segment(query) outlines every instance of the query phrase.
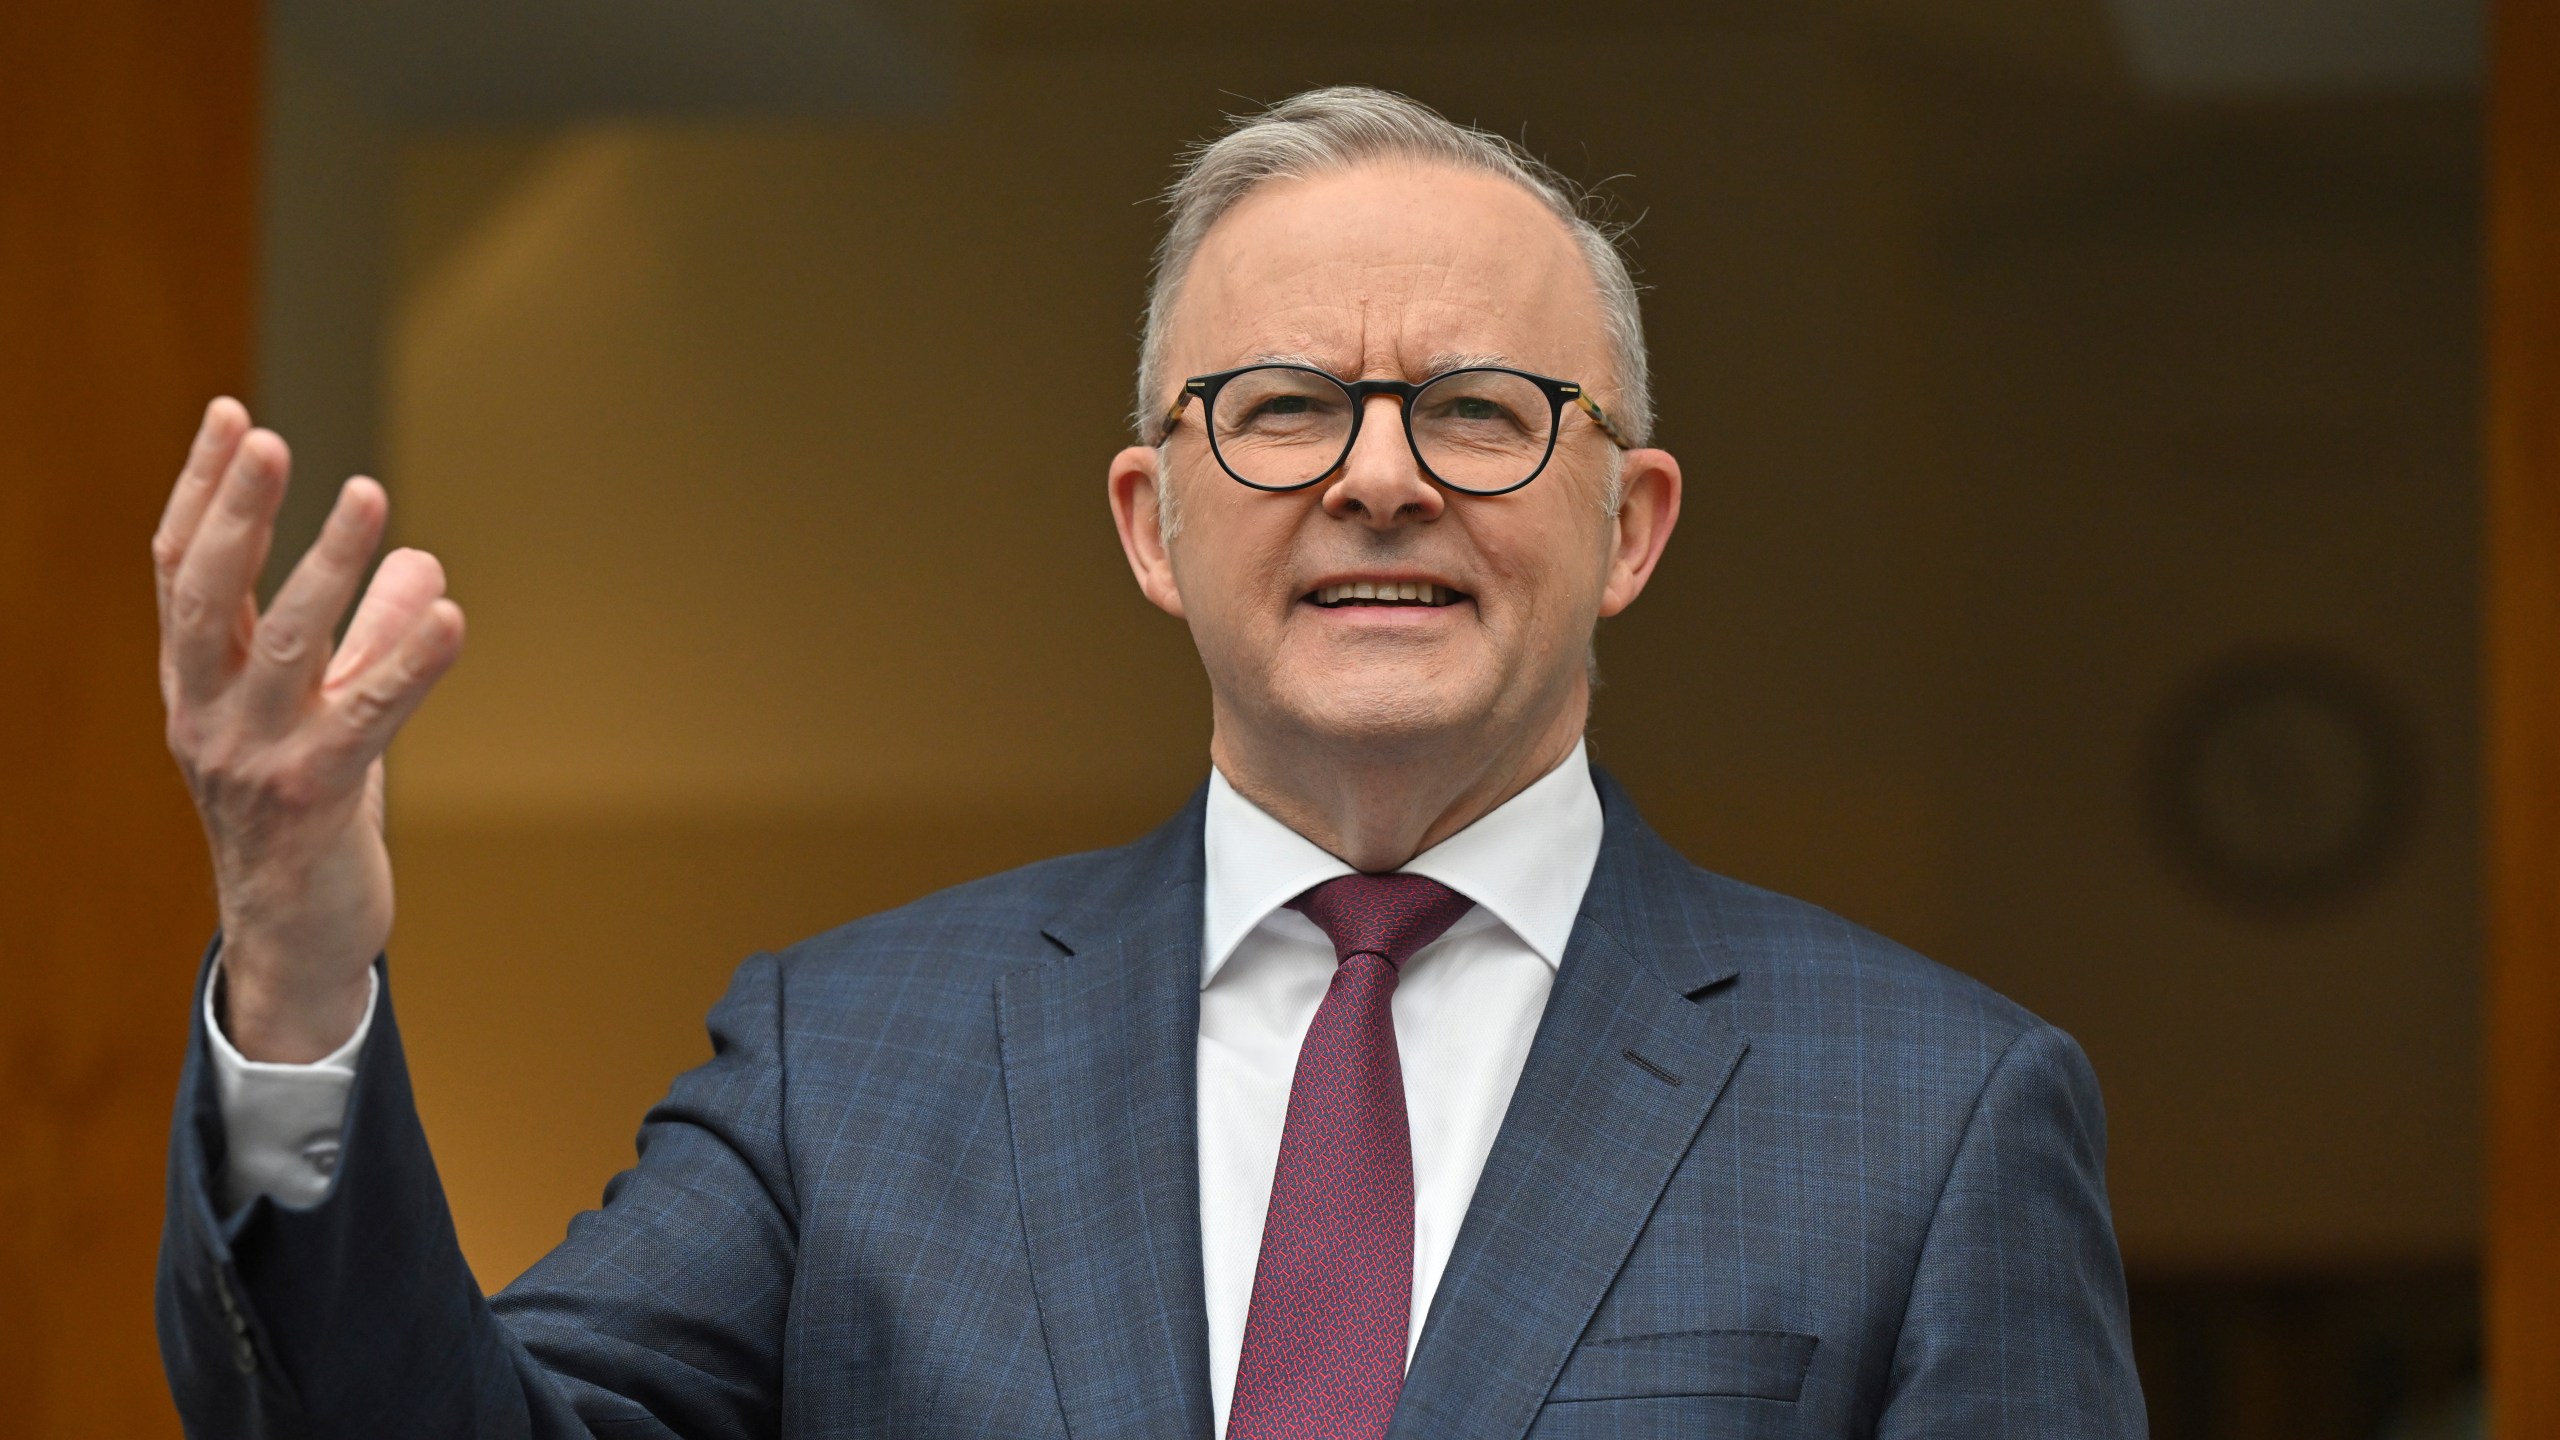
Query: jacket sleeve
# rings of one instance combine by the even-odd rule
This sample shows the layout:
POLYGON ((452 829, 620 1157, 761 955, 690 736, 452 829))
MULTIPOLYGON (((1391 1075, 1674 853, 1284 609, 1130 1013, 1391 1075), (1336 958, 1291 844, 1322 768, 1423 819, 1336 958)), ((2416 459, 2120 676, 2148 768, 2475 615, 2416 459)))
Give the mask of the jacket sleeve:
POLYGON ((577 1219, 566 1241, 493 1302, 483 1297, 464 1260, 414 1105, 387 983, 356 1068, 340 1160, 328 1192, 307 1208, 260 1196, 226 1214, 218 1197, 225 1142, 200 1006, 175 1114, 157 1301, 158 1331, 174 1398, 190 1437, 478 1437, 482 1440, 771 1435, 778 1421, 783 1323, 796 1253, 794 1202, 781 1138, 780 981, 776 962, 760 956, 743 965, 709 1020, 714 1058, 680 1078, 642 1124, 639 1164, 610 1183, 602 1209, 577 1219))
POLYGON ((2094 1074, 2079 1047, 2059 1029, 2039 1024, 2022 1033, 1995 1063, 1969 1118, 1925 1239, 1893 1359, 1890 1395, 1875 1434, 1882 1440, 1959 1435, 1987 1440, 2141 1440, 2148 1431, 2133 1359, 2123 1275, 2105 1192, 2103 1111, 2094 1074))

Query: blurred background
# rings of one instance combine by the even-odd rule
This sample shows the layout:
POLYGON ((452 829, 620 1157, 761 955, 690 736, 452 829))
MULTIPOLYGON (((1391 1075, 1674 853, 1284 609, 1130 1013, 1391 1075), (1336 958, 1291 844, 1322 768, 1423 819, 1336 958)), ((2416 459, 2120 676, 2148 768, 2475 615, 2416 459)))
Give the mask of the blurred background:
MULTIPOLYGON (((1607 192, 1641 271, 1666 444, 1691 477, 1683 526, 1654 589, 1603 633, 1593 751, 1694 861, 1815 900, 1989 982, 2077 1035, 2106 1087, 2114 1199, 2157 1436, 2429 1437, 2480 1434, 2481 976, 2479 681, 2484 16, 2467 0, 1631 0, 1595 11, 1495 0, 1284 14, 1143 0, 769 0, 759 5, 277 0, 237 57, 255 102, 215 102, 255 135, 246 347, 223 359, 298 456, 278 576, 348 472, 387 480, 396 540, 436 551, 471 617, 470 653, 393 752, 391 830, 403 906, 391 958, 419 1095, 468 1255, 493 1291, 550 1245, 628 1159, 639 1114, 705 1048, 700 1018, 742 956, 996 868, 1136 837, 1204 777, 1205 691, 1185 635, 1130 584, 1103 507, 1103 462, 1123 440, 1157 192, 1177 151, 1233 113, 1319 83, 1383 84, 1512 138, 1607 192)), ((99 1052, 145 1056, 109 1088, 165 1107, 205 898, 163 876, 177 948, 113 961, 153 973, 152 1019, 99 1052)), ((173 470, 192 417, 179 406, 136 446, 173 470)), ((115 541, 138 596, 148 516, 115 541)), ((147 1395, 112 1434, 171 1428, 147 1395)), ((59 1173, 100 1174, 59 1136, 59 1173)), ((202 867, 173 823, 169 865, 202 867)))

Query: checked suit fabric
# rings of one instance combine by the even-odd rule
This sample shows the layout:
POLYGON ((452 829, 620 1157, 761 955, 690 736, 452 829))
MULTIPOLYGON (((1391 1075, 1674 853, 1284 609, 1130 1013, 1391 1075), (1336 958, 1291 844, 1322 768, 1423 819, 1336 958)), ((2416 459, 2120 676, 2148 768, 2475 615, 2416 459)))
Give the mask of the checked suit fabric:
MULTIPOLYGON (((640 1159, 553 1252, 485 1304, 460 1247, 416 1106, 387 969, 329 1198, 315 1206, 223 1204, 224 1124, 205 1008, 194 1017, 173 1132, 156 1319, 175 1401, 189 1434, 259 1440, 591 1440, 652 1434, 1002 1440, 1212 1433, 1197 1140, 1207 791, 1145 840, 973 882, 747 961, 709 1018, 713 1052, 643 1122, 640 1159)), ((2104 1181, 2106 1126, 2089 1063, 2067 1035, 1971 981, 1823 910, 1690 867, 1596 767, 1605 839, 1538 1030, 1395 1399, 1394 1426, 1423 1440, 1690 1440, 1710 1434, 2138 1440, 2146 1431, 2104 1181)))
POLYGON ((1243 1340, 1228 1434, 1231 1440, 1367 1440, 1386 1433, 1403 1383, 1414 1265, 1414 1183, 1411 1138, 1391 1003, 1401 966, 1473 907, 1465 896, 1425 876, 1356 874, 1327 881, 1289 903, 1320 927, 1335 946, 1339 965, 1299 1051, 1243 1340))

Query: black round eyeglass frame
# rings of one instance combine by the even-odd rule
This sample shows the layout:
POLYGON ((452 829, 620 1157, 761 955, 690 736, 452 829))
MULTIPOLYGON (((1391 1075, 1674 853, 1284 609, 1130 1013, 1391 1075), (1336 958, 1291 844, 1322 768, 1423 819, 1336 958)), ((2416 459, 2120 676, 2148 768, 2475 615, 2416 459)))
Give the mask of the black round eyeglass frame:
POLYGON ((1164 417, 1165 439, 1169 439, 1190 401, 1198 398, 1205 416, 1221 390, 1240 376, 1268 370, 1288 370, 1316 376, 1341 389, 1351 401, 1351 426, 1342 448, 1330 464, 1309 480, 1285 485, 1262 484, 1246 477, 1229 464, 1218 448, 1214 427, 1203 425, 1203 433, 1222 470, 1240 484, 1264 493, 1290 493, 1317 485, 1339 471, 1357 442, 1370 396, 1383 394, 1397 397, 1407 446, 1421 470, 1431 481, 1457 493, 1483 498, 1509 494, 1531 484, 1549 465, 1561 434, 1563 406, 1576 404, 1619 450, 1631 449, 1632 443, 1605 410, 1589 397, 1580 384, 1503 366, 1468 366, 1443 372, 1418 383, 1387 379, 1347 381, 1317 367, 1287 362, 1267 362, 1187 378, 1164 417), (1412 431, 1413 404, 1424 390, 1451 377, 1477 373, 1507 374, 1530 382, 1547 397, 1552 408, 1546 450, 1527 476, 1512 485, 1486 491, 1452 483, 1432 469, 1412 431))

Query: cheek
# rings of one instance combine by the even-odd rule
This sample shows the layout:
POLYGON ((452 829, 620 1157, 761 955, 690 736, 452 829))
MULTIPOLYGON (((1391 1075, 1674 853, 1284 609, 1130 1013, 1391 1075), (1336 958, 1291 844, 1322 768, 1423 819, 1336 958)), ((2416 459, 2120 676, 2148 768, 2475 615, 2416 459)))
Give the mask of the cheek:
POLYGON ((1594 620, 1607 576, 1608 553, 1605 534, 1595 534, 1591 519, 1555 510, 1514 523, 1482 526, 1474 536, 1480 564, 1494 583, 1489 589, 1496 602, 1487 617, 1531 629, 1586 627, 1594 620))
POLYGON ((1215 490, 1205 497, 1195 488, 1184 491, 1181 527, 1168 550, 1186 608, 1227 630, 1255 627, 1283 614, 1294 596, 1286 594, 1284 582, 1292 569, 1295 510, 1248 495, 1245 504, 1215 490))

